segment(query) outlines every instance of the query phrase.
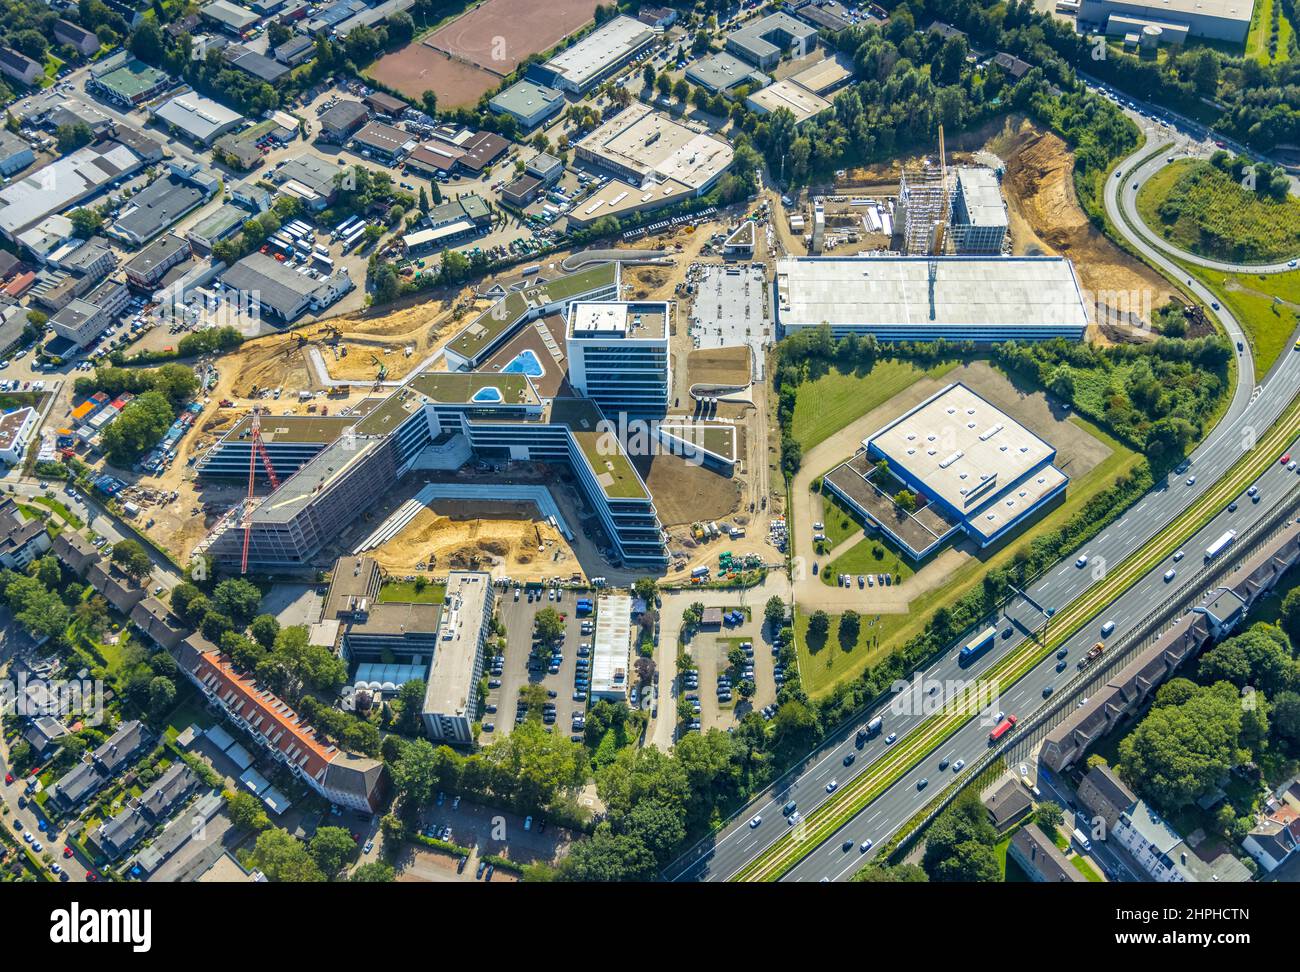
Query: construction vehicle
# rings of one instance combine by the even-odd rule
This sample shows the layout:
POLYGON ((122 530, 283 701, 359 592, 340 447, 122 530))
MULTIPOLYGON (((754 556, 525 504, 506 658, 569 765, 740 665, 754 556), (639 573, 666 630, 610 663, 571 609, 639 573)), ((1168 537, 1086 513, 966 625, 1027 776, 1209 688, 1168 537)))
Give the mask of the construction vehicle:
POLYGON ((1098 641, 1087 653, 1085 657, 1079 662, 1079 669, 1081 670, 1089 666, 1102 656, 1106 647, 1104 642, 1098 641))

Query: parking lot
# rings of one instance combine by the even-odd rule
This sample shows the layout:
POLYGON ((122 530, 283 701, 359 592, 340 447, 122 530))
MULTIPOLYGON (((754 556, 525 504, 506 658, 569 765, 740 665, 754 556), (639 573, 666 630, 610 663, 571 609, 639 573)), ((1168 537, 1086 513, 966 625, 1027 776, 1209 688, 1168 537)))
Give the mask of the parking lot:
POLYGON ((500 674, 491 674, 487 699, 488 708, 483 718, 486 743, 495 734, 508 733, 517 723, 517 708, 520 692, 527 685, 538 684, 554 695, 547 698, 555 707, 554 731, 581 735, 581 730, 575 731, 571 713, 586 711, 586 693, 575 699, 575 676, 577 672, 580 646, 591 643, 591 635, 581 635, 582 619, 577 616, 576 607, 579 596, 590 596, 584 591, 549 588, 532 588, 533 598, 530 602, 528 590, 520 588, 517 601, 513 590, 502 593, 499 602, 499 615, 507 631, 505 652, 500 667, 500 674), (565 635, 561 650, 562 660, 554 674, 547 666, 535 671, 529 668, 535 616, 547 606, 564 616, 565 635), (491 734, 485 730, 488 724, 495 726, 491 734), (500 681, 500 686, 491 687, 493 681, 500 681), (559 600, 549 599, 553 592, 559 600))
POLYGON ((680 691, 689 701, 700 703, 696 716, 702 732, 714 728, 726 730, 734 726, 751 711, 761 710, 775 703, 777 691, 774 675, 775 658, 770 637, 763 630, 762 615, 745 620, 734 626, 696 632, 688 648, 698 673, 696 689, 687 686, 684 678, 680 691), (732 668, 728 655, 732 648, 749 644, 753 651, 747 655, 752 662, 756 693, 748 700, 741 697, 737 689, 744 670, 732 668), (720 700, 719 675, 727 675, 730 685, 731 700, 720 700))
POLYGON ((457 799, 455 795, 443 792, 421 816, 422 832, 435 836, 450 827, 450 835, 441 839, 472 849, 464 869, 458 870, 456 857, 425 849, 417 844, 408 845, 409 855, 399 862, 399 880, 440 881, 517 880, 516 876, 498 869, 489 877, 480 860, 485 856, 503 857, 523 865, 538 861, 553 862, 573 839, 567 830, 549 825, 541 816, 526 817, 457 799))

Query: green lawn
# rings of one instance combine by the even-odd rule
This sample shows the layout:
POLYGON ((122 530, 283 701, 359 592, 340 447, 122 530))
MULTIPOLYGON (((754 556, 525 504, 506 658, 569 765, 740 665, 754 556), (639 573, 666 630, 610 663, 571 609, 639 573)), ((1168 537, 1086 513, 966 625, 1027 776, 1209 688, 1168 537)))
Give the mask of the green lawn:
POLYGON ((1292 344, 1291 336, 1298 324, 1295 306, 1300 304, 1300 269, 1279 274, 1227 274, 1179 262, 1186 271, 1197 278, 1214 292, 1223 306, 1238 320, 1248 337, 1256 360, 1256 381, 1264 376, 1282 353, 1288 352, 1292 344), (1291 303, 1278 303, 1274 298, 1291 303))
POLYGON ((1093 496, 1112 485, 1117 477, 1130 471, 1142 461, 1142 457, 1076 414, 1070 419, 1111 448, 1110 455, 1085 475, 1071 481, 1064 501, 1026 529, 997 545, 971 557, 951 575, 946 584, 916 598, 904 614, 885 614, 872 628, 864 621, 856 644, 844 650, 834 639, 839 619, 832 618, 831 633, 826 645, 815 653, 810 652, 807 639, 807 612, 796 609, 795 621, 801 681, 810 698, 825 696, 842 681, 856 677, 869 665, 876 663, 921 632, 937 607, 955 602, 980 583, 989 568, 1003 566, 1011 561, 1017 549, 1037 535, 1058 529, 1085 505, 1093 496))
POLYGON ((896 575, 894 583, 904 581, 915 573, 912 562, 900 554, 893 543, 884 537, 866 537, 823 568, 821 574, 823 582, 829 586, 834 586, 837 573, 853 574, 856 587, 856 575, 887 573, 896 575))
POLYGON ((823 553, 832 549, 850 537, 863 535, 864 529, 840 498, 828 492, 823 492, 823 514, 824 532, 828 542, 819 545, 818 553, 823 553))
POLYGON ((1141 186, 1137 200, 1139 215, 1150 228, 1175 245, 1196 254, 1218 260, 1243 263, 1265 263, 1288 259, 1300 253, 1300 200, 1290 197, 1278 201, 1242 187, 1232 176, 1204 160, 1184 159, 1164 167, 1141 186))
POLYGON ((1289 40, 1293 33, 1293 28, 1281 6, 1281 0, 1256 0, 1245 49, 1245 56, 1265 65, 1288 60, 1289 40), (1272 20, 1275 6, 1277 10, 1279 29, 1275 57, 1270 56, 1269 48, 1272 20))
POLYGON ((805 454, 825 439, 887 401, 922 377, 941 375, 955 367, 955 362, 947 361, 924 368, 909 361, 881 360, 869 372, 859 375, 832 370, 823 376, 799 385, 793 421, 793 435, 799 442, 805 454))
POLYGON ((31 502, 45 507, 53 511, 74 528, 79 529, 84 526, 83 521, 65 505, 57 500, 43 496, 35 496, 31 502))
POLYGON ((1098 883, 1102 882, 1102 877, 1085 857, 1077 854, 1069 858, 1070 861, 1077 870, 1084 875, 1089 882, 1098 883))
POLYGON ((406 603, 439 604, 445 600, 446 589, 444 584, 427 583, 422 590, 417 590, 415 581, 385 582, 379 592, 377 599, 379 603, 393 602, 406 603))

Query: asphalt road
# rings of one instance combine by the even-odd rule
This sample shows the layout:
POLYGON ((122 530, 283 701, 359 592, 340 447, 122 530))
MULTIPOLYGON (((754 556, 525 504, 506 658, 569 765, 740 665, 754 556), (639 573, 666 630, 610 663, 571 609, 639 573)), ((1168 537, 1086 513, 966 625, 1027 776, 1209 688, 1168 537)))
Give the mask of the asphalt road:
MULTIPOLYGON (((1225 474, 1249 443, 1262 436, 1284 410, 1300 380, 1300 353, 1283 355, 1262 388, 1255 390, 1253 359, 1239 323, 1225 309, 1216 312, 1232 342, 1241 341, 1244 351, 1237 356, 1240 378, 1227 413, 1193 455, 1189 473, 1169 476, 1082 549, 1074 551, 1027 589, 1028 598, 1016 597, 997 626, 1013 632, 964 670, 956 664, 958 644, 923 677, 941 681, 979 677, 1044 621, 1039 608, 1060 610, 1079 598, 1099 579, 1097 566, 1118 563, 1152 538, 1225 474), (1085 569, 1075 568, 1075 559, 1086 551, 1090 561, 1085 569)), ((893 731, 901 739, 927 717, 927 712, 896 713, 888 703, 861 715, 861 723, 879 713, 887 725, 846 767, 843 761, 853 746, 854 726, 831 738, 746 807, 720 831, 691 849, 664 871, 669 880, 728 880, 781 836, 788 826, 781 809, 792 799, 804 815, 830 798, 825 786, 833 780, 841 786, 871 766, 886 748, 885 737, 893 731), (756 828, 748 825, 754 814, 762 818, 756 828)), ((870 838, 877 847, 928 801, 930 794, 917 788, 920 779, 938 779, 937 761, 944 756, 969 762, 986 749, 989 727, 976 718, 953 735, 935 756, 913 770, 809 855, 785 877, 794 880, 847 879, 874 851, 858 853, 858 842, 870 838), (847 839, 855 842, 847 854, 840 847, 847 839)), ((1096 624, 1086 626, 1068 644, 1067 670, 1058 674, 1056 658, 1048 659, 1009 690, 996 707, 1024 718, 1044 702, 1043 688, 1073 673, 1072 660, 1097 639, 1104 620, 1116 623, 1110 639, 1122 638, 1168 590, 1162 574, 1172 565, 1163 562, 1106 610, 1096 624)), ((1178 566, 1178 585, 1203 570, 1203 548, 1230 526, 1241 531, 1274 504, 1282 491, 1300 488, 1300 477, 1275 463, 1259 479, 1261 494, 1268 502, 1240 504, 1236 513, 1223 512, 1186 544, 1187 556, 1178 566)), ((1180 271, 1111 212, 1117 187, 1128 184, 1127 169, 1152 150, 1151 141, 1117 168, 1122 177, 1108 179, 1107 213, 1143 254, 1176 278, 1180 271)), ((1135 115, 1135 119, 1149 134, 1162 128, 1135 115)), ((1208 305, 1211 298, 1205 288, 1192 284, 1208 305)))

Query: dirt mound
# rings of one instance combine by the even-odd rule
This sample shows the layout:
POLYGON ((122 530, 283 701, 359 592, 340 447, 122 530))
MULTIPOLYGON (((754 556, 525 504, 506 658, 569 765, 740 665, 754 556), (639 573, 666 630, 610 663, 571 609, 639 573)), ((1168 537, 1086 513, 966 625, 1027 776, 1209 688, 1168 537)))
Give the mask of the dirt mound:
POLYGON ((1129 256, 1093 226, 1078 203, 1073 180, 1074 159, 1067 146, 1057 135, 1037 129, 1024 118, 1010 118, 988 142, 986 149, 1005 161, 1003 185, 1014 252, 1020 255, 1064 255, 1071 259, 1084 291, 1090 315, 1095 319, 1111 317, 1124 325, 1132 314, 1149 325, 1150 311, 1166 302, 1175 291, 1163 277, 1129 256))
POLYGON ((543 520, 535 507, 527 503, 442 500, 420 511, 402 531, 370 553, 386 568, 395 571, 410 571, 422 564, 461 569, 474 569, 499 565, 509 567, 533 563, 540 555, 568 557, 568 546, 559 533, 543 520))
POLYGON ((638 300, 650 298, 668 286, 670 278, 670 274, 666 268, 652 267, 635 270, 631 275, 633 298, 638 300))

